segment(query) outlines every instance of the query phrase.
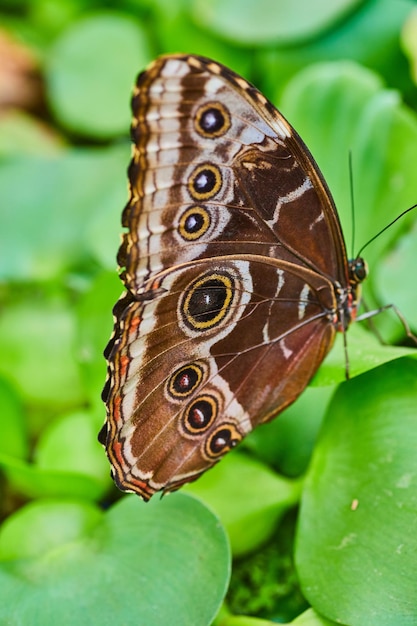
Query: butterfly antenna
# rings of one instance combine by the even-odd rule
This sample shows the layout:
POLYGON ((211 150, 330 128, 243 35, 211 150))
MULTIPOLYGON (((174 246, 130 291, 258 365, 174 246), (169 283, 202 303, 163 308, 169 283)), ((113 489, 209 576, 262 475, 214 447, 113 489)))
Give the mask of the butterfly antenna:
POLYGON ((352 152, 353 151, 349 150, 348 162, 349 166, 349 177, 350 191, 351 213, 352 239, 351 244, 351 259, 355 258, 354 252, 355 246, 355 233, 356 229, 355 220, 355 207, 354 202, 353 179, 353 173, 352 156, 352 152))
POLYGON ((371 243, 400 219, 405 215, 416 208, 417 208, 417 204, 413 205, 401 213, 393 220, 383 228, 375 235, 362 246, 359 251, 355 258, 360 257, 364 249, 371 243))

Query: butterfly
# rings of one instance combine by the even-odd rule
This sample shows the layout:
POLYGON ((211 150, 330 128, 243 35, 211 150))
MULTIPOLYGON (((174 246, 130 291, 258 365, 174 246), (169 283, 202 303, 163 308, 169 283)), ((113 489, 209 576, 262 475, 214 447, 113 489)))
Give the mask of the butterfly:
POLYGON ((367 274, 362 257, 349 261, 335 204, 321 172, 303 141, 276 108, 253 86, 227 68, 211 60, 191 55, 169 55, 158 58, 138 78, 132 100, 133 157, 129 169, 130 197, 121 222, 127 228, 117 257, 126 291, 114 307, 115 329, 105 352, 108 363, 108 376, 103 395, 108 417, 99 437, 107 452, 115 483, 122 490, 135 492, 147 501, 155 492, 169 492, 198 477, 217 462, 259 424, 267 422, 291 404, 301 394, 331 348, 337 331, 344 333, 357 314, 360 284, 367 274))

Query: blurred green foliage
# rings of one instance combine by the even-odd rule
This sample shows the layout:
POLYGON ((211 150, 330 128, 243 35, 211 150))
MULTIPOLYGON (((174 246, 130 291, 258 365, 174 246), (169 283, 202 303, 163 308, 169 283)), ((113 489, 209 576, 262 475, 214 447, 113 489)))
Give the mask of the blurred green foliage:
MULTIPOLYGON (((98 624, 203 626, 212 624, 226 594, 233 555, 236 560, 229 596, 215 622, 219 626, 241 626, 285 621, 300 625, 411 626, 417 623, 415 516, 417 512, 417 370, 412 347, 381 346, 370 333, 357 327, 349 331, 348 344, 352 381, 344 382, 343 344, 336 347, 308 390, 279 420, 257 430, 240 449, 184 492, 146 506, 133 497, 119 497, 109 478, 108 463, 95 437, 105 417, 100 397, 106 370, 102 352, 112 329, 111 309, 123 289, 115 271, 121 212, 126 199, 126 170, 129 159, 129 97, 136 76, 156 54, 182 52, 211 56, 255 83, 285 114, 315 155, 336 198, 349 249, 353 238, 350 213, 348 154, 352 150, 356 222, 355 251, 395 217, 417 201, 414 167, 417 162, 417 8, 415 0, 257 0, 106 0, 0 0, 0 419, 2 436, 0 440, 0 624, 98 624), (302 502, 298 517, 293 507, 302 502), (295 518, 298 528, 293 546, 295 518)), ((417 292, 412 268, 417 266, 417 216, 411 213, 365 250, 372 270, 364 290, 370 307, 394 302, 417 330, 417 292)), ((380 332, 394 344, 404 344, 404 328, 388 313, 380 316, 380 332)))

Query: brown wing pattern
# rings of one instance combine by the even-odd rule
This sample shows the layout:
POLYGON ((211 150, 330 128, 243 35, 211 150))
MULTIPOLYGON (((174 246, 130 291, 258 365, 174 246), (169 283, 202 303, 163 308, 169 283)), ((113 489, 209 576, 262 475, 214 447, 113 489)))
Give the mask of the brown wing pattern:
POLYGON ((119 487, 140 492, 145 499, 160 489, 172 490, 184 482, 195 478, 215 463, 258 424, 267 421, 291 403, 305 387, 332 344, 335 330, 323 313, 335 309, 334 293, 331 283, 303 267, 283 262, 241 255, 236 257, 223 257, 173 269, 160 275, 158 285, 161 295, 150 301, 132 300, 124 310, 120 323, 120 333, 108 356, 112 364, 114 383, 108 398, 110 420, 107 435, 107 449, 119 487), (206 295, 212 295, 211 303, 204 304, 206 295))
POLYGON ((159 58, 139 77, 133 99, 133 156, 129 171, 130 198, 122 217, 126 229, 118 257, 127 291, 115 306, 115 331, 106 351, 109 376, 102 396, 107 406, 107 420, 100 435, 110 460, 115 481, 121 489, 134 491, 147 500, 157 491, 171 491, 207 470, 257 425, 271 419, 299 396, 331 347, 337 330, 346 328, 357 304, 353 285, 349 284, 347 259, 338 217, 329 191, 310 153, 285 119, 254 87, 221 65, 197 56, 172 56, 159 58))
POLYGON ((251 253, 301 263, 343 283, 347 281, 346 255, 339 222, 330 193, 316 164, 299 137, 277 110, 251 85, 222 66, 198 57, 170 57, 160 58, 139 78, 133 100, 134 119, 132 129, 134 151, 129 173, 131 196, 123 217, 123 225, 129 228, 119 254, 119 264, 126 269, 126 284, 134 293, 139 292, 146 280, 160 270, 184 261, 227 254, 251 253), (198 193, 193 186, 193 177, 206 168, 218 181, 211 193, 198 193), (218 131, 206 132, 210 114, 224 120, 218 131))

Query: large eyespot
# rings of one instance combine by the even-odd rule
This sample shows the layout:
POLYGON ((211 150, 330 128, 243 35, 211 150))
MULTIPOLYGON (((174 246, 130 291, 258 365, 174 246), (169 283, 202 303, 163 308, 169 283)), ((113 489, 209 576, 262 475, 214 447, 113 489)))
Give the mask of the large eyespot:
POLYGON ((199 278, 192 282, 185 291, 180 306, 180 310, 184 315, 184 321, 189 328, 193 330, 208 330, 219 324, 225 318, 231 307, 235 290, 233 278, 229 275, 216 272, 199 278))
POLYGON ((187 408, 183 417, 183 426, 185 431, 191 434, 198 434, 208 429, 218 414, 218 404, 216 398, 210 395, 202 395, 193 401, 187 408))
POLYGON ((194 392, 200 384, 204 375, 203 367, 197 363, 190 363, 179 368, 172 374, 168 381, 168 387, 167 387, 169 395, 176 399, 185 398, 194 392))
POLYGON ((193 170, 188 182, 188 188, 192 197, 197 200, 206 200, 213 197, 220 189, 222 182, 222 178, 220 170, 218 167, 211 164, 202 164, 193 170))
POLYGON ((205 445, 205 451, 207 456, 212 459, 216 459, 218 458, 236 446, 241 440, 242 436, 233 424, 223 424, 222 426, 210 435, 205 445))
POLYGON ((198 109, 195 118, 195 128, 198 134, 204 137, 211 138, 215 138, 223 135, 227 132, 231 125, 229 112, 223 105, 217 102, 210 102, 212 103, 207 103, 198 109))
POLYGON ((184 239, 190 241, 197 240, 205 234, 209 228, 211 223, 210 213, 202 206, 191 206, 181 215, 178 228, 180 236, 184 239))

